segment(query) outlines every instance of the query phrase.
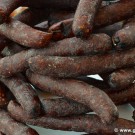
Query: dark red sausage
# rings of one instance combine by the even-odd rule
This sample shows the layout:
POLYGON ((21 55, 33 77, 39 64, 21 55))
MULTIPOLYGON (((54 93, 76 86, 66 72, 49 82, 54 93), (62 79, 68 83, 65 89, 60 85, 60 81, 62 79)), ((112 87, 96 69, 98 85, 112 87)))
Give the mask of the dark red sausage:
POLYGON ((119 105, 128 103, 133 102, 135 102, 135 84, 134 84, 130 86, 129 87, 124 89, 125 90, 120 91, 122 90, 115 90, 111 92, 108 93, 108 95, 112 100, 115 104, 119 105))
POLYGON ((90 56, 72 57, 67 57, 49 56, 39 56, 33 57, 28 60, 31 70, 37 73, 44 75, 59 77, 75 77, 85 75, 98 74, 106 72, 112 71, 118 68, 127 67, 135 65, 135 49, 131 49, 133 50, 129 50, 120 52, 112 52, 108 54, 98 55, 94 56, 90 56))
POLYGON ((11 117, 6 111, 2 110, 0 110, 0 129, 2 132, 3 133, 7 135, 38 135, 38 133, 34 130, 27 126, 21 123, 16 121, 12 118, 11 117))
POLYGON ((72 29, 73 27, 73 31, 75 35, 75 36, 81 38, 90 36, 91 32, 92 34, 94 23, 95 17, 98 10, 101 4, 102 0, 80 0, 80 2, 79 3, 75 14, 72 29))
POLYGON ((86 40, 82 40, 78 38, 74 37, 73 38, 69 38, 59 41, 52 43, 50 43, 48 48, 44 49, 44 51, 46 51, 45 55, 51 55, 60 56, 58 55, 65 56, 72 56, 70 55, 74 56, 83 55, 88 55, 100 53, 104 53, 109 51, 112 50, 113 46, 112 48, 112 42, 109 36, 105 34, 101 33, 99 34, 93 34, 86 40))
POLYGON ((39 88, 44 91, 50 92, 59 96, 65 97, 76 101, 85 105, 97 113, 101 118, 103 122, 112 123, 117 118, 118 114, 117 109, 114 105, 113 103, 105 93, 99 89, 84 82, 73 79, 57 79, 45 76, 42 76, 38 74, 35 74, 31 72, 28 69, 27 73, 27 76, 28 78, 31 83, 39 88), (95 102, 98 100, 100 102, 95 102), (84 97, 86 98, 81 98, 84 97))
MULTIPOLYGON (((11 17, 15 19, 16 20, 18 20, 28 25, 32 26, 38 23, 44 19, 45 19, 47 18, 49 14, 49 10, 47 9, 48 10, 44 10, 40 9, 42 10, 32 9, 29 8, 24 10, 23 11, 13 15, 11 17)), ((9 39, 2 34, 0 34, 0 50, 1 50, 11 42, 9 39)))
POLYGON ((57 98, 55 99, 41 99, 42 107, 43 107, 44 115, 49 116, 59 117, 64 116, 68 116, 81 114, 91 112, 92 110, 82 104, 80 104, 74 101, 65 99, 63 98, 57 98))
POLYGON ((8 78, 1 78, 0 80, 8 87, 15 97, 16 99, 20 104, 27 114, 28 114, 32 117, 35 117, 39 115, 41 110, 40 102, 38 97, 36 93, 32 87, 26 80, 22 75, 18 75, 8 78))
POLYGON ((128 20, 124 25, 122 29, 118 31, 114 34, 113 39, 114 44, 118 50, 119 49, 134 47, 135 45, 135 33, 134 35, 135 31, 135 15, 133 18, 128 20))
MULTIPOLYGON (((84 114, 90 112, 92 112, 92 110, 82 104, 80 104, 74 101, 62 98, 52 98, 46 99, 40 98, 42 106, 42 113, 38 116, 59 117, 68 116, 75 115, 84 114)), ((10 103, 8 105, 8 110, 11 110, 15 108, 13 107, 17 107, 20 108, 19 104, 18 103, 14 101, 10 101, 10 103)), ((26 114, 25 117, 30 118, 32 117, 28 114, 26 114)))
POLYGON ((134 83, 135 77, 135 68, 133 67, 129 68, 128 68, 117 70, 112 73, 108 76, 108 84, 114 89, 123 89, 131 85, 132 85, 133 81, 134 83))
POLYGON ((12 19, 11 18, 10 22, 2 24, 1 26, 0 24, 0 33, 4 35, 15 42, 16 42, 22 45, 29 47, 38 48, 45 47, 49 42, 51 39, 52 35, 53 34, 44 32, 34 29, 31 27, 19 21, 12 19))

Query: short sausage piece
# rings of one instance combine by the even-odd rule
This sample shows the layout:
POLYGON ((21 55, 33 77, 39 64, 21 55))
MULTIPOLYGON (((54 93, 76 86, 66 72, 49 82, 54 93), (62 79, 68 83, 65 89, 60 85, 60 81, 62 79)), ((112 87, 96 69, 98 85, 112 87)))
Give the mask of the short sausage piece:
POLYGON ((19 43, 20 44, 28 47, 39 48, 44 47, 48 44, 52 37, 52 35, 53 34, 44 32, 34 29, 31 27, 19 21, 12 19, 11 18, 10 22, 1 24, 0 27, 0 34, 3 34, 4 35, 15 42, 19 43))
POLYGON ((85 37, 85 38, 91 35, 89 34, 92 33, 95 17, 100 5, 102 1, 103 0, 80 0, 80 1, 77 8, 74 19, 73 24, 73 31, 76 37, 82 38, 85 37))
POLYGON ((112 87, 110 88, 117 89, 123 89, 129 86, 134 82, 135 78, 135 67, 130 67, 132 68, 126 68, 118 70, 115 71, 111 73, 108 77, 108 84, 112 87))
POLYGON ((135 100, 135 84, 134 84, 129 87, 121 91, 121 90, 116 91, 116 90, 108 92, 108 95, 116 105, 126 104, 127 103, 134 102, 135 100))
POLYGON ((134 35, 135 31, 135 15, 133 18, 128 20, 124 25, 122 29, 118 31, 114 34, 113 39, 114 44, 118 50, 119 49, 130 48, 135 46, 135 33, 134 35))

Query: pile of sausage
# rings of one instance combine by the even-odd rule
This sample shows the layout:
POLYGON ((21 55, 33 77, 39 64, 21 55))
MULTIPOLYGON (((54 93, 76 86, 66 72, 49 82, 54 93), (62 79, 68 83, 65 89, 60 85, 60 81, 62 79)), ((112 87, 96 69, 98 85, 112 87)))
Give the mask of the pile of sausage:
MULTIPOLYGON (((119 117, 117 106, 123 104, 130 103, 134 108, 135 96, 135 22, 135 0, 120 0, 106 5, 105 1, 99 0, 1 0, 0 3, 0 76, 0 135, 38 135, 38 133, 27 125, 31 125, 58 130, 84 132, 88 134, 105 135, 131 135, 134 133, 125 133, 115 132, 115 129, 135 129, 135 123, 119 117), (103 80, 98 80, 87 76, 96 74, 100 75, 103 80), (46 93, 53 94, 47 97, 40 96, 46 93), (92 114, 88 112, 94 112, 92 114)), ((132 118, 135 119, 135 111, 132 118)))

